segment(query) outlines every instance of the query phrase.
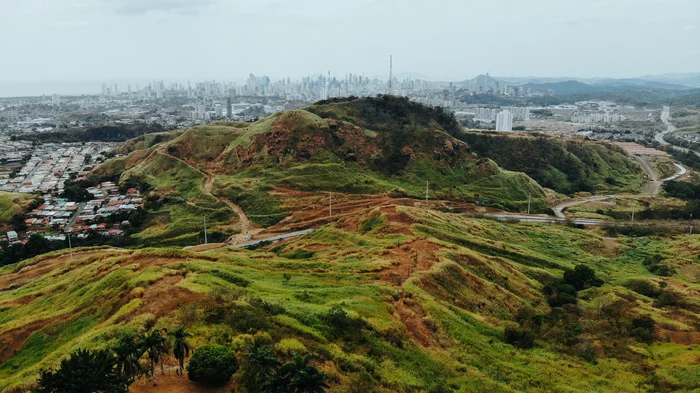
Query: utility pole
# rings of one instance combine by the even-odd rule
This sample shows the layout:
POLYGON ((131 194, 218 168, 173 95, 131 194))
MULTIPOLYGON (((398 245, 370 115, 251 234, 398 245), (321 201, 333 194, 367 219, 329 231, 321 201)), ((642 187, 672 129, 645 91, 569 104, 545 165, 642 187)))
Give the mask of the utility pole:
POLYGON ((426 181, 426 190, 425 199, 426 203, 428 202, 429 194, 429 181, 426 181))
POLYGON ((329 217, 332 217, 332 192, 330 192, 329 195, 329 217))
POLYGON ((530 214, 531 206, 531 194, 528 194, 528 207, 527 212, 528 216, 530 214))
POLYGON ((206 218, 205 216, 204 219, 204 243, 207 244, 208 244, 207 235, 206 218))
POLYGON ((70 233, 68 233, 68 239, 70 254, 71 260, 73 260, 73 254, 72 250, 71 237, 70 233))

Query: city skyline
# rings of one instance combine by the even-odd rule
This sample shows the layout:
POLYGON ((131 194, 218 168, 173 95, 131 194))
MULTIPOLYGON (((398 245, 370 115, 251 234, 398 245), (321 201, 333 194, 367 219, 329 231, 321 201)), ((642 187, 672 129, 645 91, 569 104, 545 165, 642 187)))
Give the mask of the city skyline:
POLYGON ((488 71, 493 75, 571 77, 631 77, 672 72, 691 72, 700 69, 697 19, 693 16, 700 14, 700 3, 681 0, 614 1, 542 0, 514 3, 505 0, 473 4, 453 1, 400 3, 364 1, 324 3, 314 0, 291 3, 270 1, 229 3, 216 0, 189 1, 175 0, 139 1, 67 0, 45 3, 32 0, 24 2, 4 2, 0 23, 0 35, 11 38, 4 43, 3 54, 9 60, 0 64, 0 88, 23 81, 66 81, 122 79, 219 80, 231 75, 243 76, 251 71, 280 78, 332 71, 337 75, 352 72, 369 76, 387 76, 389 55, 393 53, 395 73, 416 72, 435 80, 463 80, 488 71))

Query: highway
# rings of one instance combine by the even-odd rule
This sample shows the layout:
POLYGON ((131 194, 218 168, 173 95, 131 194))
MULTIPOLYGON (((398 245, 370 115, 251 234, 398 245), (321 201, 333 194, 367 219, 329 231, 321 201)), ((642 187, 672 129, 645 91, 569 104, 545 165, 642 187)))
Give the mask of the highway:
POLYGON ((554 224, 571 223, 579 225, 600 225, 611 221, 596 219, 574 218, 569 219, 558 217, 530 215, 516 214, 505 214, 485 214, 486 217, 502 220, 515 219, 524 222, 529 222, 549 224, 554 224))
POLYGON ((667 126, 667 130, 662 132, 657 133, 654 139, 664 146, 669 146, 676 150, 687 152, 691 151, 696 155, 700 156, 700 152, 690 150, 686 148, 674 145, 671 144, 665 141, 664 136, 673 132, 677 129, 670 121, 670 107, 665 106, 660 116, 661 121, 667 126))

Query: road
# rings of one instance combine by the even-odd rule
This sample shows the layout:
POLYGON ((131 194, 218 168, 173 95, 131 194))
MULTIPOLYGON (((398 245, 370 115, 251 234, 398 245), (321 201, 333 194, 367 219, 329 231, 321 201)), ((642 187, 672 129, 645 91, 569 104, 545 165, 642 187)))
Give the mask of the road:
POLYGON ((579 225, 599 225, 610 222, 605 220, 595 219, 575 218, 569 219, 558 217, 540 216, 534 215, 512 214, 487 214, 484 216, 501 220, 516 219, 522 222, 530 222, 550 224, 571 223, 579 225))
POLYGON ((600 201, 608 199, 614 197, 614 195, 593 195, 595 196, 586 197, 562 202, 552 207, 552 211, 553 210, 556 217, 560 219, 564 219, 567 217, 563 214, 563 210, 569 207, 582 204, 589 202, 596 201, 600 201))
POLYGON ((678 151, 687 152, 691 151, 700 157, 700 152, 690 150, 686 148, 670 144, 664 140, 665 135, 669 134, 675 131, 676 127, 671 124, 670 119, 670 107, 665 106, 660 116, 661 121, 667 126, 667 130, 662 132, 657 133, 654 139, 664 146, 669 146, 678 151))
POLYGON ((68 224, 64 227, 64 232, 70 232, 73 226, 77 220, 78 218, 82 213, 86 206, 86 202, 82 202, 78 204, 78 207, 68 224))
POLYGON ((686 174, 687 173, 687 169, 683 166, 677 163, 673 163, 679 170, 680 171, 671 176, 664 179, 662 180, 665 182, 674 180, 686 174))
POLYGON ((315 229, 311 228, 309 229, 282 234, 264 238, 253 240, 243 243, 236 244, 223 246, 206 250, 203 252, 207 252, 224 248, 244 248, 254 246, 266 242, 275 242, 287 239, 304 235, 310 233, 315 229))
POLYGON ((639 163, 642 168, 647 174, 648 180, 642 187, 641 194, 648 196, 655 196, 659 194, 661 189, 661 184, 658 180, 658 174, 649 164, 643 157, 637 155, 633 155, 634 159, 639 163))

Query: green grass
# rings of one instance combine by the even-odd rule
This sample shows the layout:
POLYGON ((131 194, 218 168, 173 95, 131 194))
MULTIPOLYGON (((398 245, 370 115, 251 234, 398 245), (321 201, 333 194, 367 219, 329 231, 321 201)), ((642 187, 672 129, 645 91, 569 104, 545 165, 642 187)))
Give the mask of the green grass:
MULTIPOLYGON (((0 293, 0 338, 9 331, 42 320, 52 321, 25 340, 17 354, 0 367, 0 387, 31 381, 41 367, 55 365, 65 354, 78 347, 104 347, 121 331, 139 331, 148 320, 155 318, 157 327, 173 328, 181 324, 185 307, 197 309, 187 328, 196 347, 227 336, 238 350, 252 331, 239 329, 262 319, 265 331, 281 353, 297 350, 317 353, 323 360, 333 386, 344 386, 372 369, 373 385, 389 391, 427 390, 439 385, 454 385, 463 391, 546 392, 635 392, 649 377, 632 363, 645 362, 655 367, 660 378, 686 388, 697 384, 695 360, 698 352, 692 347, 659 341, 651 346, 622 340, 619 345, 638 347, 655 354, 653 358, 600 357, 596 366, 543 339, 535 349, 520 351, 501 341, 503 328, 522 305, 531 305, 545 313, 548 308, 541 295, 542 280, 561 275, 563 270, 581 262, 594 267, 607 284, 603 288, 587 291, 581 302, 582 309, 593 312, 600 297, 635 296, 640 310, 669 325, 685 326, 672 313, 651 306, 652 300, 637 295, 622 286, 632 278, 654 278, 641 264, 642 255, 661 252, 680 272, 670 279, 697 289, 692 266, 696 262, 700 243, 689 237, 619 240, 615 256, 602 245, 599 235, 567 227, 504 223, 412 208, 397 208, 413 223, 413 234, 392 234, 393 221, 373 212, 360 219, 362 229, 353 233, 331 224, 296 240, 258 251, 232 250, 198 254, 174 248, 118 252, 107 250, 75 260, 17 288, 0 293), (384 271, 407 261, 391 254, 403 249, 409 256, 415 240, 423 238, 437 247, 434 265, 415 269, 401 286, 381 277, 384 271), (367 326, 359 341, 334 337, 322 316, 337 304, 367 326), (156 317, 151 306, 153 290, 165 279, 178 282, 168 290, 175 294, 195 293, 197 300, 180 301, 173 310, 156 317), (238 310, 235 319, 204 320, 217 305, 238 310), (253 299, 260 299, 281 309, 277 316, 255 309, 253 299), (404 304, 418 316, 411 322, 400 318, 396 304, 404 304), (428 318, 435 330, 417 330, 428 318), (27 304, 14 302, 25 296, 36 297, 27 304), (425 334, 431 345, 416 338, 425 334)), ((33 263, 47 263, 51 257, 33 263)), ((417 263, 426 257, 419 253, 417 263)))
POLYGON ((27 194, 20 194, 4 192, 0 192, 0 230, 7 231, 11 230, 11 223, 12 219, 15 215, 23 213, 27 208, 36 198, 35 196, 27 194))

